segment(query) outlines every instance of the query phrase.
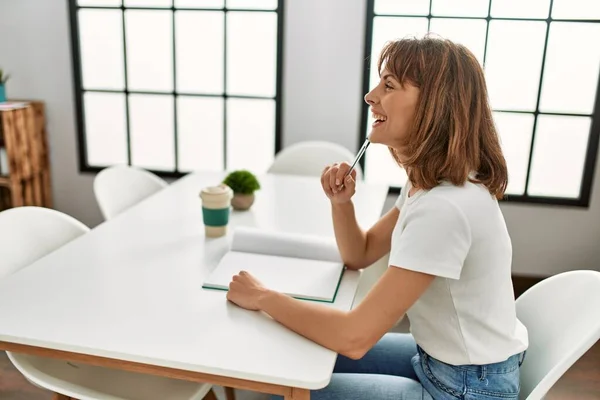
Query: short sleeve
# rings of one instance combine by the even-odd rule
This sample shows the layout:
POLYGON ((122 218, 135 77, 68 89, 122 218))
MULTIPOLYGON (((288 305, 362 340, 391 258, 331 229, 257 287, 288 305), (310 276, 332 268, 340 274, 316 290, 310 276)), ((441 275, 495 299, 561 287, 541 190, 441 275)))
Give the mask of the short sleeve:
POLYGON ((404 220, 399 222, 402 230, 400 234, 394 236, 391 249, 389 265, 452 279, 459 279, 463 265, 471 245, 471 233, 470 226, 463 212, 453 203, 444 198, 434 197, 423 197, 412 205, 404 220))

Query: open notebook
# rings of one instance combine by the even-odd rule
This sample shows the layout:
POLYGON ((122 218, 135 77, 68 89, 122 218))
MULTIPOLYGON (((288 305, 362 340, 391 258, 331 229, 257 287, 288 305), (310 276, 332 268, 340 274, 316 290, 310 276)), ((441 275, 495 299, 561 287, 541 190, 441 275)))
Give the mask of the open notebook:
POLYGON ((334 301, 344 269, 335 241, 328 238, 277 232, 269 232, 253 228, 239 227, 234 230, 230 249, 203 284, 202 288, 211 289, 227 290, 233 276, 244 269, 264 284, 267 288, 281 292, 300 299, 328 302, 334 301))

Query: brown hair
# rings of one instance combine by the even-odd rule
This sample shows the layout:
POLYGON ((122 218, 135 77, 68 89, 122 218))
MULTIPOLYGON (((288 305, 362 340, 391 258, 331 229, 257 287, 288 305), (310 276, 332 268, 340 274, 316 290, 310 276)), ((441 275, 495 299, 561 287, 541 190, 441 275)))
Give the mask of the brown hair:
MULTIPOLYGON (((430 189, 445 180, 457 185, 463 185, 467 180, 483 184, 493 196, 501 200, 506 189, 508 176, 506 164, 493 120, 483 71, 477 59, 467 48, 451 41, 428 35, 421 39, 409 38, 388 42, 381 52, 378 64, 379 72, 384 67, 403 84, 409 82, 421 89, 412 127, 403 145, 402 165, 406 170, 410 181, 415 187, 430 189)), ((396 150, 389 148, 393 156, 400 163, 396 150)))

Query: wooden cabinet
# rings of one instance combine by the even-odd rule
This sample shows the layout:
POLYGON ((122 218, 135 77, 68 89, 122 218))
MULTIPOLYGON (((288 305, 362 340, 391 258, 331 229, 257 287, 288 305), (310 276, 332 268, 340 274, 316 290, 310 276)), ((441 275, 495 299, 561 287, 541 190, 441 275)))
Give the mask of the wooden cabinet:
POLYGON ((40 206, 52 209, 51 181, 46 129, 45 107, 43 102, 37 101, 23 101, 19 102, 0 103, 0 145, 6 158, 5 168, 0 171, 0 209, 23 206, 40 206), (8 165, 8 171, 4 170, 8 165))

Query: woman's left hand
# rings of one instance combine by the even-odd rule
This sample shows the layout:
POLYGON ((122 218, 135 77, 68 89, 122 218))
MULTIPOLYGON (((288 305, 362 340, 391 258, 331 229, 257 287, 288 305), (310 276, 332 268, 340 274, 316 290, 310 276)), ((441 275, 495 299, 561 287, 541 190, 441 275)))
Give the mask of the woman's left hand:
POLYGON ((241 271, 239 274, 234 276, 229 286, 229 290, 227 294, 227 299, 239 306, 246 309, 255 311, 259 310, 259 305, 258 305, 260 297, 267 292, 267 289, 254 277, 246 271, 241 271))

